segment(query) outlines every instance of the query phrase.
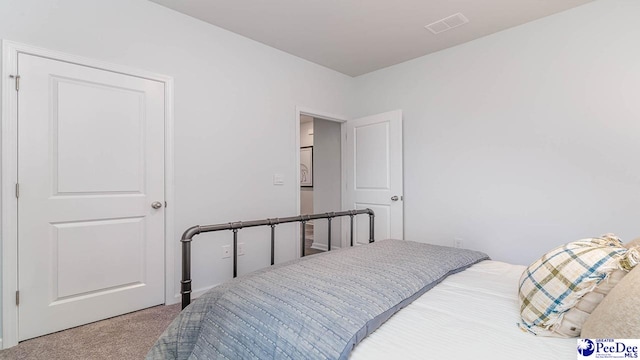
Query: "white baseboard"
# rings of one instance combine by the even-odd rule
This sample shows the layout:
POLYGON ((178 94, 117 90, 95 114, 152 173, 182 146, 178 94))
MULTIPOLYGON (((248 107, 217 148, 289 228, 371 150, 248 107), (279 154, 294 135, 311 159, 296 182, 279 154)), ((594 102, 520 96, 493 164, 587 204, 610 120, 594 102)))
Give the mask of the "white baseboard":
POLYGON ((2 338, 0 338, 0 349, 4 349, 4 347, 2 345, 2 338))
MULTIPOLYGON (((217 285, 214 285, 198 289, 192 291, 191 296, 191 300, 193 300, 197 298, 202 295, 209 290, 219 285, 220 284, 215 284, 217 285)), ((180 293, 178 293, 174 295, 175 304, 176 303, 181 302, 182 297, 180 293)))
POLYGON ((193 300, 193 299, 197 298, 205 293, 211 289, 219 285, 220 284, 215 284, 217 285, 214 285, 198 289, 193 291, 191 295, 191 299, 193 300))
MULTIPOLYGON (((311 247, 311 248, 316 250, 327 251, 327 244, 322 244, 314 242, 311 247)), ((332 250, 336 250, 341 248, 340 247, 335 245, 336 244, 332 244, 332 250)))

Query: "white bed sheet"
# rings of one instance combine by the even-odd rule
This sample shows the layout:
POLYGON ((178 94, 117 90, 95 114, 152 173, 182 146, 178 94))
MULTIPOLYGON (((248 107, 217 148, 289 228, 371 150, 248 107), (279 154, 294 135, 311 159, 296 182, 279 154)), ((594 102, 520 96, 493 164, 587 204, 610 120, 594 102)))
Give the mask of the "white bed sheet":
POLYGON ((522 332, 516 324, 520 321, 517 294, 518 279, 526 267, 488 260, 479 263, 460 273, 450 276, 441 283, 395 315, 358 345, 351 354, 350 360, 403 359, 485 359, 560 360, 577 358, 577 343, 575 338, 568 339, 539 337, 522 332))

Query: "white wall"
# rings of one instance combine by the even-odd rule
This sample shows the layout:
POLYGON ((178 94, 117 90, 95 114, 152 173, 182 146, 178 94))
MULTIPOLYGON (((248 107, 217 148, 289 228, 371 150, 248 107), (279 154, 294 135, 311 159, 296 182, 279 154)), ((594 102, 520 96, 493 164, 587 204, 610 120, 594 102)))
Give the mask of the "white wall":
POLYGON ((464 246, 485 251, 495 259, 527 264, 551 248, 575 239, 613 231, 629 241, 640 234, 640 169, 638 162, 640 142, 640 0, 600 0, 577 8, 446 50, 356 78, 354 116, 361 116, 396 109, 404 110, 405 239, 451 245, 455 237, 463 238, 464 246))
MULTIPOLYGON (((296 214, 297 175, 295 164, 295 113, 297 105, 333 113, 346 113, 352 82, 351 78, 144 0, 1 0, 0 5, 0 38, 52 49, 172 76, 175 81, 175 205, 175 234, 168 234, 176 243, 175 292, 179 291, 179 238, 183 230, 192 225, 255 219, 296 214), (285 186, 273 186, 273 173, 285 174, 285 186)), ((231 278, 231 259, 220 259, 220 246, 232 242, 230 232, 215 236, 201 235, 194 243, 193 261, 195 265, 193 273, 195 291, 231 278)), ((253 228, 240 232, 240 241, 246 241, 246 255, 239 258, 239 273, 245 273, 269 264, 268 227, 263 233, 253 228), (250 241, 249 236, 258 236, 265 241, 250 241)), ((296 225, 279 225, 276 262, 295 258, 296 225)))
MULTIPOLYGON (((331 113, 351 113, 354 117, 401 108, 404 112, 405 176, 405 238, 451 245, 453 237, 463 237, 466 246, 487 251, 493 258, 526 264, 551 247, 576 238, 613 231, 628 239, 639 234, 640 172, 637 159, 640 130, 640 26, 640 3, 636 0, 600 0, 569 11, 361 77, 353 79, 143 0, 4 0, 0 2, 0 38, 7 39, 173 76, 175 80, 175 135, 176 189, 175 222, 176 256, 180 232, 192 225, 296 214, 295 105, 331 113), (285 186, 272 186, 272 177, 275 172, 285 174, 285 186)), ((231 277, 231 262, 204 254, 218 252, 221 245, 231 243, 230 234, 200 237, 194 245, 194 289, 201 289, 231 277)), ((241 232, 241 242, 254 235, 265 241, 246 243, 246 255, 240 258, 240 273, 268 265, 268 237, 254 228, 241 232)), ((294 257, 296 225, 278 227, 278 262, 294 257)))
MULTIPOLYGON (((302 114, 300 117, 300 147, 314 146, 314 140, 313 129, 314 125, 313 121, 313 117, 302 114)), ((314 213, 314 187, 300 187, 300 214, 310 214, 314 213)))
MULTIPOLYGON (((314 213, 321 213, 340 210, 342 205, 341 196, 342 167, 341 162, 341 123, 332 121, 315 118, 313 123, 314 131, 314 213)), ((327 220, 314 220, 314 240, 313 247, 323 250, 327 250, 327 237, 328 231, 327 220)), ((332 222, 332 249, 341 246, 342 237, 341 230, 342 218, 334 218, 332 222)))

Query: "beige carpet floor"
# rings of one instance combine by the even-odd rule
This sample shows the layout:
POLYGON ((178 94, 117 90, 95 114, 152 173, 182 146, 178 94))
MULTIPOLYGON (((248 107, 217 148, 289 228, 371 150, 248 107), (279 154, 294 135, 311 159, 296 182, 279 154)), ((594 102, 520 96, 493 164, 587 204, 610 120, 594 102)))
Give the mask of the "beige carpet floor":
POLYGON ((81 360, 98 359, 110 360, 143 359, 148 351, 171 321, 176 317, 180 310, 180 304, 166 306, 158 306, 66 330, 21 342, 15 347, 0 351, 0 359, 59 360, 76 359, 81 360))

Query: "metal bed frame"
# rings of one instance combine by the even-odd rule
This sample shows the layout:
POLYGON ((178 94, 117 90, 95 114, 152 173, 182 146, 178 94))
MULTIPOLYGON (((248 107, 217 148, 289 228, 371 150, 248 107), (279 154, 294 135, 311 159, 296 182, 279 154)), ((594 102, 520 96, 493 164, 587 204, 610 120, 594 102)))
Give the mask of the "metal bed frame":
POLYGON ((272 218, 261 220, 243 221, 201 226, 197 225, 189 228, 184 233, 181 240, 182 246, 182 278, 181 283, 182 309, 189 305, 191 300, 191 285, 192 281, 191 276, 191 243, 194 236, 203 233, 225 230, 229 230, 233 231, 233 277, 237 277, 237 260, 238 230, 243 228, 263 226, 271 226, 271 265, 274 265, 275 239, 275 229, 276 225, 285 223, 300 222, 300 256, 304 258, 305 242, 305 226, 308 221, 320 219, 327 219, 328 227, 328 251, 331 251, 332 219, 336 217, 350 216, 350 246, 354 245, 354 216, 361 214, 369 214, 369 243, 374 243, 374 222, 375 214, 373 210, 367 209, 341 211, 339 212, 330 212, 319 214, 303 215, 281 218, 272 218))

